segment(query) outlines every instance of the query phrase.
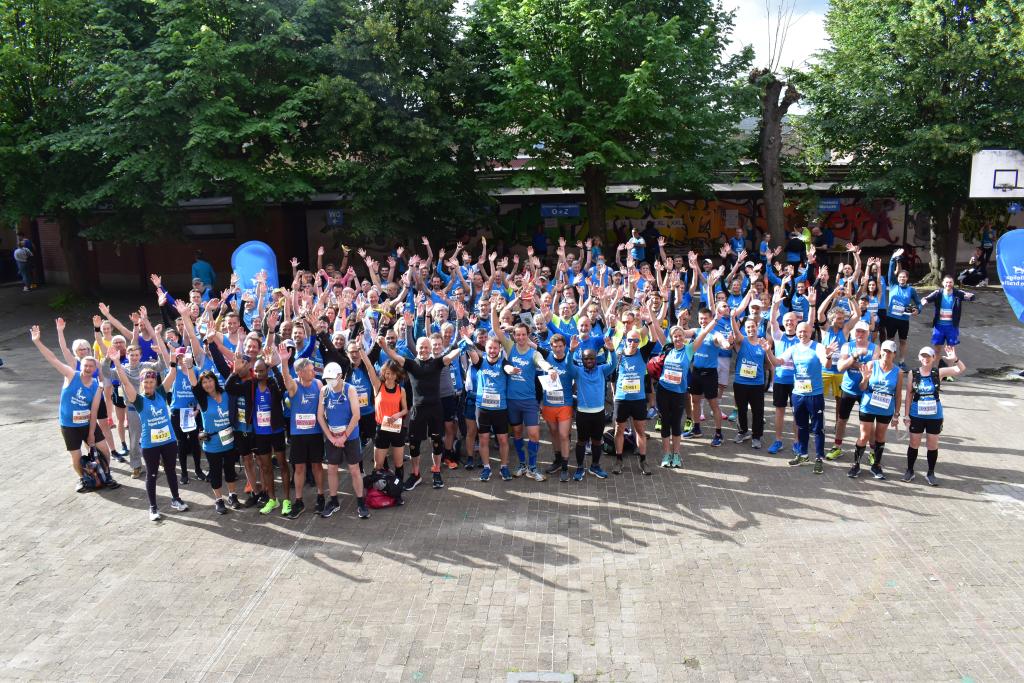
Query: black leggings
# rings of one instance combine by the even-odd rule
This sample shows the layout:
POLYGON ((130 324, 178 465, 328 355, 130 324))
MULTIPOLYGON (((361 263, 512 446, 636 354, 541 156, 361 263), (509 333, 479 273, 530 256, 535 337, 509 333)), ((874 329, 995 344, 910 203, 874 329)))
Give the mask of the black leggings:
POLYGON ((146 467, 146 490, 149 502, 151 508, 156 508, 156 484, 159 468, 162 462, 173 501, 179 499, 178 480, 175 468, 175 464, 177 452, 177 447, 175 443, 171 442, 159 446, 142 449, 142 454, 146 467))
POLYGON ((764 422, 764 409, 765 393, 764 386, 759 384, 753 385, 734 383, 733 388, 740 432, 746 432, 748 428, 748 406, 753 412, 752 438, 759 439, 763 436, 764 422))
POLYGON ((237 453, 233 449, 228 451, 217 453, 209 452, 205 452, 209 465, 208 480, 213 490, 220 489, 223 481, 230 483, 235 482, 237 478, 236 467, 239 461, 237 453))
POLYGON ((656 391, 656 404, 661 417, 661 434, 662 438, 681 435, 682 418, 685 412, 685 405, 688 395, 684 393, 676 393, 665 388, 659 384, 656 391))
POLYGON ((587 441, 591 441, 591 450, 592 464, 596 466, 600 460, 603 443, 605 415, 603 411, 591 413, 576 411, 577 441, 575 452, 578 467, 583 468, 585 459, 585 445, 587 441))
POLYGON ((197 424, 196 428, 190 432, 182 432, 180 425, 180 409, 173 409, 171 415, 172 424, 177 440, 177 451, 179 464, 183 475, 187 475, 187 456, 192 453, 194 464, 194 470, 197 476, 201 471, 201 452, 198 440, 198 434, 202 426, 201 414, 197 414, 196 418, 197 424))

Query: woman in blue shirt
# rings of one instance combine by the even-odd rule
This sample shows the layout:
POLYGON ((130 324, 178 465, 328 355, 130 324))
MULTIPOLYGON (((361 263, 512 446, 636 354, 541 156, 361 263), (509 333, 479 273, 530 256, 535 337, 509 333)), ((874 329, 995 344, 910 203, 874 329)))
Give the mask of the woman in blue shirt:
POLYGON ((946 346, 946 360, 955 365, 940 368, 936 367, 936 354, 934 349, 926 346, 919 353, 920 368, 908 373, 903 422, 909 427, 909 443, 907 451, 907 469, 901 481, 910 482, 915 478, 914 469, 922 434, 926 434, 927 459, 928 469, 925 480, 932 486, 938 485, 934 472, 938 456, 938 438, 943 422, 943 409, 939 397, 942 378, 962 375, 966 368, 962 360, 958 359, 953 346, 946 346))
POLYGON ((738 431, 733 442, 741 445, 748 437, 752 438, 752 448, 761 449, 764 425, 765 374, 776 363, 771 341, 759 338, 758 323, 752 318, 746 319, 742 334, 737 318, 737 312, 735 308, 731 315, 733 348, 737 353, 734 374, 733 386, 738 418, 738 431), (753 416, 752 429, 748 431, 748 408, 752 410, 753 416), (766 361, 771 364, 766 368, 766 361))
POLYGON ((854 478, 859 475, 860 462, 869 441, 873 444, 873 453, 869 458, 871 473, 876 480, 885 480, 881 465, 887 432, 890 424, 898 425, 903 377, 895 362, 897 343, 891 339, 882 343, 880 358, 869 362, 864 367, 860 387, 863 392, 860 401, 860 436, 856 444, 854 463, 848 473, 849 477, 854 478))
POLYGON ((224 392, 215 373, 211 371, 204 371, 197 377, 191 363, 185 363, 185 375, 201 415, 203 428, 197 436, 209 463, 209 481, 214 496, 215 510, 218 514, 226 514, 229 508, 239 510, 242 506, 238 498, 236 488, 238 456, 235 444, 230 397, 224 392), (228 494, 227 501, 222 495, 222 482, 227 482, 228 494))

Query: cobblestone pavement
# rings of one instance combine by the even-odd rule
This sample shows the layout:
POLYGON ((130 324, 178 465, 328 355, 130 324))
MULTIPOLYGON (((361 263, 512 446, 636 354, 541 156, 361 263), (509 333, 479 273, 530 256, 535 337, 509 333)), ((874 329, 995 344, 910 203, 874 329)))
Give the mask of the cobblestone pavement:
MULTIPOLYGON (((252 510, 217 517, 203 484, 193 483, 183 494, 192 511, 170 513, 162 480, 159 489, 166 519, 158 525, 147 521, 142 486, 119 467, 121 490, 76 496, 55 423, 57 378, 28 343, 27 326, 33 314, 49 320, 45 294, 0 290, 0 439, 9 446, 0 517, 3 538, 0 565, 0 679, 91 680, 183 680, 502 681, 520 672, 569 672, 580 681, 758 680, 912 680, 983 681, 1024 679, 1024 494, 1023 385, 978 377, 976 367, 1024 366, 1024 329, 1011 319, 1001 292, 992 289, 966 311, 963 354, 973 374, 943 388, 948 413, 938 466, 941 488, 895 482, 904 464, 906 433, 890 439, 886 457, 890 480, 846 479, 849 454, 815 477, 808 466, 790 469, 783 458, 731 444, 711 450, 706 441, 685 444, 684 469, 641 477, 635 469, 603 481, 590 477, 580 484, 492 481, 485 484, 463 471, 447 477, 447 490, 416 489, 403 509, 374 511, 371 520, 358 521, 350 494, 334 518, 262 519, 252 510)), ((910 341, 922 342, 927 330, 915 322, 910 341)), ((49 322, 43 340, 56 344, 49 322)))

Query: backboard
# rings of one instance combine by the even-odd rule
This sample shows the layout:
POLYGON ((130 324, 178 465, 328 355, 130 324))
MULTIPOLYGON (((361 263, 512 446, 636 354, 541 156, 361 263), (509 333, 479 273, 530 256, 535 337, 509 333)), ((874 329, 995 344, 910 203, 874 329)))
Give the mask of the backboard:
POLYGON ((1024 152, 1012 150, 983 150, 973 155, 971 173, 970 198, 1008 199, 1024 198, 1024 152))

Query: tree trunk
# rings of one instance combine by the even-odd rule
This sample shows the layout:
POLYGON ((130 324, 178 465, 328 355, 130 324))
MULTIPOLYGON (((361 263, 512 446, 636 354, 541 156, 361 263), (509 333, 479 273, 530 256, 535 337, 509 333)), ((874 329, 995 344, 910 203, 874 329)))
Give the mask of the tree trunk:
POLYGON ((585 167, 583 174, 584 191, 589 225, 589 236, 599 236, 604 240, 606 227, 605 200, 605 191, 607 183, 607 175, 603 168, 593 165, 585 167))
POLYGON ((790 106, 801 99, 801 94, 792 86, 776 78, 774 74, 764 69, 751 71, 749 82, 760 86, 761 116, 759 131, 759 164, 762 180, 763 201, 768 234, 773 244, 780 245, 785 243, 786 237, 785 215, 784 211, 785 197, 784 186, 780 168, 780 160, 782 145, 782 121, 790 106))
POLYGON ((90 294, 90 287, 88 282, 83 258, 86 248, 84 241, 78 236, 80 227, 77 217, 67 213, 63 213, 57 216, 61 245, 68 275, 69 285, 74 293, 84 296, 90 294))
POLYGON ((929 259, 929 272, 918 284, 925 286, 940 286, 943 275, 943 263, 945 252, 945 242, 949 229, 949 209, 939 208, 931 213, 931 225, 929 247, 930 252, 929 259))
POLYGON ((948 223, 949 228, 944 243, 945 247, 944 256, 944 271, 943 275, 950 275, 956 278, 957 264, 957 253, 959 245, 959 238, 962 213, 960 204, 954 204, 948 223))

